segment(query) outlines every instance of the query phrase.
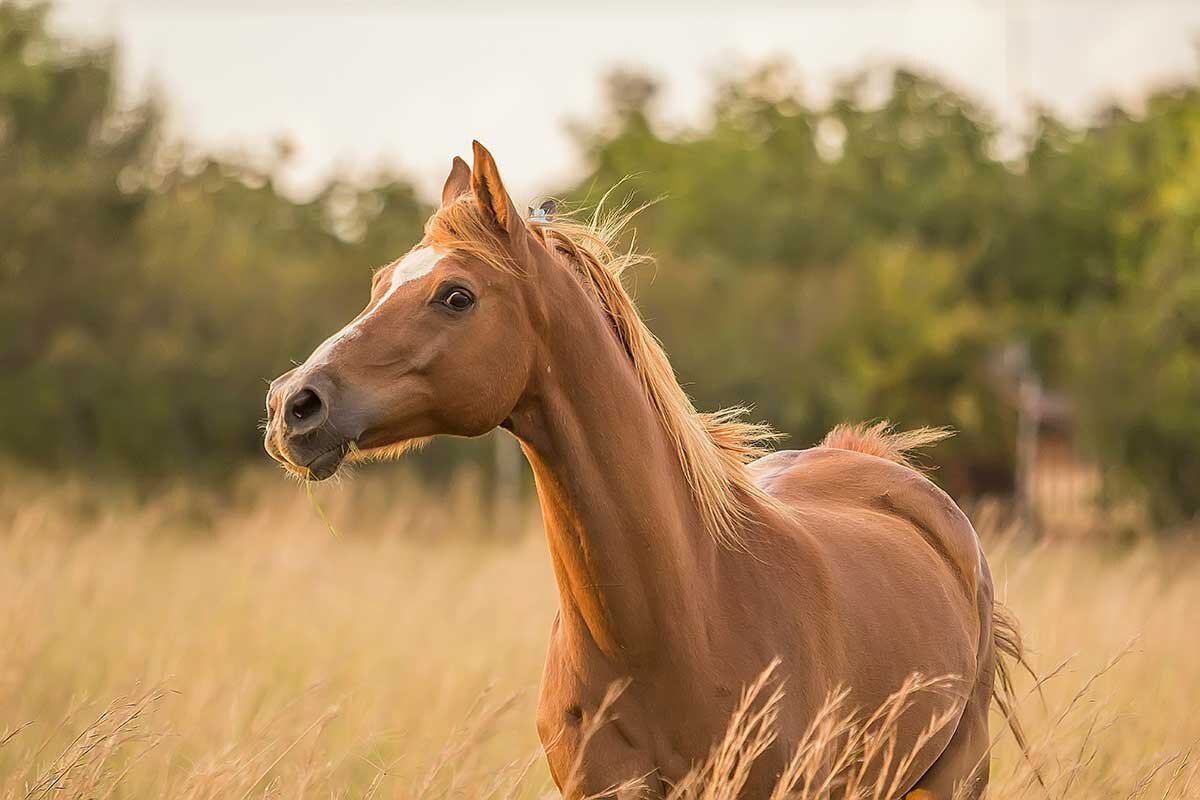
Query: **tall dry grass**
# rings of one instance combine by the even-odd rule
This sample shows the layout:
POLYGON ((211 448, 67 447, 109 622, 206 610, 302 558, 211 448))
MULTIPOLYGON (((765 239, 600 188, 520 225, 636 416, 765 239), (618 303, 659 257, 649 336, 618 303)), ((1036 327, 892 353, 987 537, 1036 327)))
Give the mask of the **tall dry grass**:
MULTIPOLYGON (((533 728, 535 695, 555 595, 535 509, 511 511, 501 525, 470 480, 442 492, 424 492, 392 473, 318 493, 341 536, 331 536, 300 489, 271 476, 251 477, 229 496, 209 496, 182 488, 146 500, 79 482, 53 485, 7 473, 0 487, 0 798, 527 798, 552 793, 533 728)), ((999 591, 1022 620, 1045 683, 1022 707, 1033 750, 1049 787, 1042 790, 996 719, 992 797, 1200 797, 1200 781, 1191 753, 1200 735, 1200 548, 1145 542, 1119 549, 1101 543, 1032 547, 1014 537, 992 536, 992 562, 999 591)), ((772 799, 821 797, 832 780, 851 785, 864 757, 903 759, 885 752, 889 709, 877 710, 874 724, 855 717, 833 696, 772 799)), ((675 790, 679 800, 733 798, 755 754, 771 740, 776 696, 763 685, 747 689, 745 704, 711 758, 675 790)), ((928 676, 893 699, 903 705, 913 692, 937 690, 937 676, 928 676)), ((863 778, 857 796, 882 798, 890 789, 863 778)))

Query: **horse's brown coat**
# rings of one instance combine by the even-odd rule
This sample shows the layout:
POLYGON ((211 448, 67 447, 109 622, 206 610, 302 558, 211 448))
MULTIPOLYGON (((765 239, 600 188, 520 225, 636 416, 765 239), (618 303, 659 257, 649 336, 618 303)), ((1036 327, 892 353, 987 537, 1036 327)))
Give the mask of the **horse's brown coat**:
MULTIPOLYGON (((550 634, 537 723, 553 775, 568 798, 586 797, 641 775, 658 796, 703 758, 724 731, 740 692, 777 656, 786 691, 777 740, 758 762, 744 795, 764 799, 799 737, 829 693, 845 685, 858 708, 879 706, 911 674, 958 676, 959 696, 921 695, 901 721, 900 746, 913 742, 932 716, 953 706, 959 716, 920 751, 898 786, 947 799, 960 783, 970 798, 981 794, 987 779, 987 720, 995 662, 992 585, 973 526, 948 496, 910 466, 887 458, 889 441, 880 429, 842 429, 827 447, 774 453, 745 466, 747 482, 737 492, 736 549, 721 543, 681 461, 679 438, 654 404, 622 338, 578 271, 518 214, 487 151, 476 144, 474 171, 456 159, 442 196, 444 206, 469 201, 488 227, 479 240, 457 242, 430 275, 401 287, 386 309, 331 355, 280 376, 268 396, 267 450, 303 477, 325 477, 354 443, 369 456, 439 433, 477 435, 501 425, 519 439, 536 479, 561 604, 550 634), (614 721, 601 727, 580 758, 581 740, 611 683, 627 680, 630 684, 614 703, 614 721), (450 283, 469 287, 476 304, 461 314, 436 305, 450 283), (516 269, 496 269, 496 258, 516 269)), ((386 269, 372 292, 379 298, 386 269)))

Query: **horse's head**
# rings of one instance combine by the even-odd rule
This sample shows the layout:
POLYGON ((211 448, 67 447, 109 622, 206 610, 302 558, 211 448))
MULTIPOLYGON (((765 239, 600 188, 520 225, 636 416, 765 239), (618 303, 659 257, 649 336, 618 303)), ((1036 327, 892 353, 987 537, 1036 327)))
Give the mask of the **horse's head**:
POLYGON ((274 380, 267 395, 266 450, 296 475, 317 481, 332 476, 345 458, 395 453, 436 434, 477 436, 497 427, 510 415, 527 385, 534 354, 533 318, 526 274, 541 248, 505 190, 490 152, 474 143, 474 171, 456 157, 442 193, 442 205, 423 238, 406 256, 375 272, 369 304, 351 322, 320 345, 303 364, 274 380))

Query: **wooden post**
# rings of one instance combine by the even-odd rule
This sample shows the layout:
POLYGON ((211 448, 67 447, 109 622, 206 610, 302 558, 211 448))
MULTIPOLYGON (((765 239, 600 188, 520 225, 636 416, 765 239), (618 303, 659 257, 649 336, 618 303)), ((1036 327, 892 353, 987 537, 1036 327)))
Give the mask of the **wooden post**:
POLYGON ((515 536, 518 532, 520 517, 520 487, 521 455, 518 444, 512 436, 502 431, 495 431, 493 435, 494 445, 493 522, 498 535, 506 537, 515 536))
POLYGON ((1037 517, 1035 484, 1038 458, 1038 437, 1041 426, 1042 388, 1040 382, 1027 362, 1020 372, 1018 388, 1018 409, 1016 455, 1015 494, 1018 517, 1035 538, 1040 538, 1041 533, 1037 517))

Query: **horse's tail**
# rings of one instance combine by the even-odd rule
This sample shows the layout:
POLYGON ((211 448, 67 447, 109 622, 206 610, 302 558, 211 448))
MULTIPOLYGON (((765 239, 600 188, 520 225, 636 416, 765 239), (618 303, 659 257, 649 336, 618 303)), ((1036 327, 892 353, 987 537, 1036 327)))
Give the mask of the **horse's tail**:
POLYGON ((1045 789, 1047 785, 1030 749, 1026 735, 1017 712, 1017 702, 1013 679, 1013 669, 1020 666, 1037 681, 1037 675, 1028 661, 1018 621, 1010 610, 997 601, 993 603, 992 632, 995 655, 995 674, 992 693, 993 700, 1004 717, 1008 727, 1039 784, 1045 789))
POLYGON ((818 446, 822 447, 848 450, 872 455, 896 462, 914 469, 920 469, 912 460, 914 452, 950 437, 954 434, 950 429, 925 427, 904 431, 897 431, 889 420, 882 420, 872 424, 862 423, 856 425, 840 424, 829 431, 818 446))

